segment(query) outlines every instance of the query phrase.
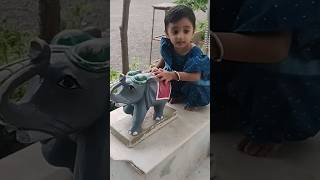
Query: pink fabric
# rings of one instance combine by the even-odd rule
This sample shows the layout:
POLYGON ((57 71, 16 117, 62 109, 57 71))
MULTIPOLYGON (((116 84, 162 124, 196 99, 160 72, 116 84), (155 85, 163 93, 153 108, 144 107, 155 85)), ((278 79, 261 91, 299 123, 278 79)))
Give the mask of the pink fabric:
POLYGON ((170 97, 171 91, 171 84, 170 82, 166 84, 165 85, 165 81, 158 81, 158 86, 157 91, 156 100, 160 100, 167 99, 167 101, 170 97))

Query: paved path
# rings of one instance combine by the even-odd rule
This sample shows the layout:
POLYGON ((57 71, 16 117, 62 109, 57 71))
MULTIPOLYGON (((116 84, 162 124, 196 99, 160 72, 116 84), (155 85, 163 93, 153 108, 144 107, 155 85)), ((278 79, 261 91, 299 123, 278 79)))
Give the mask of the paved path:
MULTIPOLYGON (((153 9, 151 5, 166 2, 174 2, 171 0, 131 0, 130 7, 130 12, 128 30, 129 59, 132 62, 138 60, 141 68, 147 65, 149 61, 150 43, 151 36, 152 18, 152 13, 153 9)), ((121 23, 122 17, 122 12, 123 0, 111 0, 110 3, 111 7, 110 22, 110 31, 111 53, 111 67, 117 70, 121 70, 122 65, 120 37, 120 32, 119 27, 121 23)), ((164 20, 164 11, 157 10, 155 14, 155 23, 154 34, 158 35, 164 32, 163 18, 164 20)), ((154 42, 153 47, 153 53, 152 59, 159 59, 159 43, 154 42)), ((206 18, 206 14, 200 11, 196 13, 197 20, 202 20, 206 18)))

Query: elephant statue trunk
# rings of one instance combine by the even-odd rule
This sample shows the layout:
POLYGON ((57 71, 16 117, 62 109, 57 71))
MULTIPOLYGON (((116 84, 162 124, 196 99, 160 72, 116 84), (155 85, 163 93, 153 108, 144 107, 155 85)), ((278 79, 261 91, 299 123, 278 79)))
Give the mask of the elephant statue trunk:
POLYGON ((14 121, 8 121, 12 115, 19 111, 19 107, 18 103, 11 102, 10 98, 17 88, 24 83, 33 78, 37 76, 42 77, 45 75, 47 68, 49 64, 50 56, 50 49, 48 44, 44 41, 40 39, 37 39, 31 42, 31 46, 29 54, 29 57, 19 61, 14 62, 4 66, 0 67, 0 122, 3 124, 10 125, 16 127, 20 126, 14 121))
POLYGON ((125 86, 126 81, 126 77, 122 74, 120 74, 120 76, 119 81, 114 84, 110 89, 110 99, 111 99, 116 102, 121 103, 129 104, 127 103, 129 103, 123 96, 119 96, 120 91, 121 93, 121 89, 124 85, 125 86))
POLYGON ((50 48, 48 44, 44 41, 40 39, 31 42, 31 47, 29 57, 25 59, 0 67, 0 75, 1 73, 0 80, 0 100, 1 104, 7 104, 8 100, 8 95, 12 93, 17 87, 37 75, 43 76, 49 64, 50 56, 50 48))

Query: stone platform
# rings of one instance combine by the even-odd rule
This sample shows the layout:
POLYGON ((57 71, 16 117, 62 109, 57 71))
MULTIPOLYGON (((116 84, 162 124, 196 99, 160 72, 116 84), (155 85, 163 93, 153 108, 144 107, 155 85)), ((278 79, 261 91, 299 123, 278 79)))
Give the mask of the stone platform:
MULTIPOLYGON (((116 116, 115 117, 110 119, 110 129, 111 133, 127 146, 129 147, 133 147, 137 144, 142 141, 167 124, 172 121, 176 118, 176 110, 170 107, 166 106, 164 110, 164 119, 159 122, 154 121, 153 118, 154 109, 150 108, 146 115, 145 119, 142 125, 142 132, 135 136, 130 135, 128 132, 132 125, 132 115, 116 116)), ((118 108, 116 111, 122 111, 122 108, 118 108)), ((117 112, 117 113, 121 113, 122 114, 121 112, 117 112)))
POLYGON ((41 147, 40 143, 36 143, 29 146, 0 160, 0 179, 3 180, 73 180, 72 175, 70 171, 65 168, 56 167, 49 165, 43 157, 41 151, 41 147))
MULTIPOLYGON (((122 180, 126 179, 135 180, 184 180, 189 176, 204 162, 210 163, 207 161, 203 161, 209 157, 210 141, 210 107, 208 106, 196 111, 188 111, 184 110, 183 105, 173 105, 169 104, 168 107, 175 109, 177 113, 177 117, 172 121, 132 148, 129 148, 117 138, 110 133, 110 180, 122 180)), ((126 114, 121 109, 110 112, 111 123, 115 119, 122 119, 126 114)), ((209 173, 207 173, 207 179, 210 179, 209 173)))

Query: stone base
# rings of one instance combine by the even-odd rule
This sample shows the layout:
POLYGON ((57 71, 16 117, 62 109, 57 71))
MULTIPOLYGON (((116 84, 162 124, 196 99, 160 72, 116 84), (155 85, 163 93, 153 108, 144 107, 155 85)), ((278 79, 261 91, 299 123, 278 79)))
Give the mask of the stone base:
MULTIPOLYGON (((123 143, 128 147, 133 147, 137 144, 145 139, 176 118, 176 110, 168 106, 165 106, 164 113, 164 119, 158 122, 156 122, 153 118, 154 109, 150 108, 146 115, 145 119, 142 125, 142 130, 137 136, 133 136, 128 133, 128 130, 131 128, 132 124, 132 117, 131 115, 119 116, 111 116, 110 129, 111 133, 123 143)), ((124 111, 122 110, 124 109, 120 108, 116 110, 114 111, 124 111)), ((117 112, 112 112, 115 113, 117 112)))
POLYGON ((73 176, 71 172, 66 168, 59 167, 55 167, 47 163, 43 156, 42 157, 41 147, 40 143, 36 143, 27 147, 0 160, 0 174, 1 180, 72 180, 73 176))
MULTIPOLYGON (((110 133, 110 180, 124 180, 128 179, 133 180, 185 180, 189 176, 193 178, 192 174, 198 170, 199 165, 203 165, 206 173, 201 173, 205 176, 200 180, 210 179, 209 166, 210 134, 210 107, 208 106, 202 108, 195 111, 185 111, 183 104, 168 104, 166 105, 176 110, 177 117, 158 131, 142 141, 132 148, 129 148, 117 138, 110 133)), ((120 119, 127 116, 122 110, 116 110, 111 112, 111 119, 115 118, 120 119)), ((199 178, 195 178, 191 180, 199 180, 199 178)))

